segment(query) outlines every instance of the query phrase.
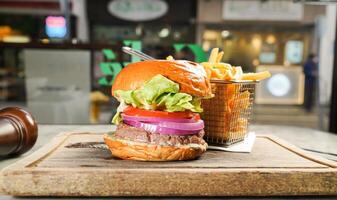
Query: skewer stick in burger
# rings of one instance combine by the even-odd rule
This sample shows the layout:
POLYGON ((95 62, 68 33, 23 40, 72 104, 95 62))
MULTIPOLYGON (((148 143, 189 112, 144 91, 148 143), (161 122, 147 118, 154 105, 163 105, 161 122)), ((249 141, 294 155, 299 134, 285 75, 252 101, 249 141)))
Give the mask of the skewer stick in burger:
POLYGON ((204 130, 204 123, 199 114, 202 110, 201 105, 201 99, 206 98, 211 96, 211 87, 204 68, 200 65, 194 62, 186 61, 151 60, 134 63, 128 65, 117 76, 112 87, 112 95, 121 102, 113 119, 113 123, 117 125, 117 129, 114 133, 105 135, 104 139, 114 157, 125 159, 151 161, 191 160, 196 158, 206 151, 207 143, 203 140, 204 130))

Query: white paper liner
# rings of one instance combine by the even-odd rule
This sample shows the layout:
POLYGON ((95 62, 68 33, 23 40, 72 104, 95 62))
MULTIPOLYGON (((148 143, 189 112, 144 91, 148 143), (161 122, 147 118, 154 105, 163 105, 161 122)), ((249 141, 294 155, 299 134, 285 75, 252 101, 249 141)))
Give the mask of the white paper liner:
POLYGON ((231 145, 227 147, 223 146, 218 146, 210 145, 208 146, 208 150, 218 150, 230 152, 251 153, 255 140, 256 137, 255 132, 249 132, 245 138, 244 141, 240 142, 236 144, 231 145))

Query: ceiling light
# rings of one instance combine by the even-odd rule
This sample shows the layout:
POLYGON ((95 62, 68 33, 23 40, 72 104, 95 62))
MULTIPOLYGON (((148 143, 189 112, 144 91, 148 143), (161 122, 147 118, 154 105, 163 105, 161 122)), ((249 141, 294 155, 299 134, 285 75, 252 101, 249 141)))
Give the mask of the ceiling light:
POLYGON ((227 30, 223 30, 221 33, 221 36, 224 38, 228 37, 230 34, 231 33, 227 30))
POLYGON ((164 38, 169 36, 170 32, 168 28, 162 28, 164 29, 160 29, 162 30, 158 33, 159 37, 164 38))

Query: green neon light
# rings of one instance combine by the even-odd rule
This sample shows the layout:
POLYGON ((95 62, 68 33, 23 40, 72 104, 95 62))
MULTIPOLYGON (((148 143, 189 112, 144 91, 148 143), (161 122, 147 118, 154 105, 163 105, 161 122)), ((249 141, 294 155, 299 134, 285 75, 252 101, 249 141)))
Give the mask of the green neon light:
MULTIPOLYGON (((107 86, 111 86, 116 76, 122 69, 122 67, 120 63, 116 62, 103 62, 99 64, 100 69, 103 75, 103 77, 99 78, 98 82, 100 85, 107 86), (112 77, 110 78, 108 80, 108 77, 112 77)), ((114 61, 116 59, 116 55, 112 50, 108 49, 103 49, 102 52, 105 58, 110 61, 114 61)))
POLYGON ((109 60, 115 60, 116 59, 116 55, 112 50, 108 49, 103 49, 102 52, 105 57, 109 60))
POLYGON ((190 44, 176 43, 178 44, 174 44, 173 46, 176 52, 178 52, 182 50, 182 49, 186 47, 190 49, 191 50, 195 57, 195 62, 197 62, 199 63, 207 61, 207 58, 205 53, 201 47, 200 45, 196 44, 190 44))

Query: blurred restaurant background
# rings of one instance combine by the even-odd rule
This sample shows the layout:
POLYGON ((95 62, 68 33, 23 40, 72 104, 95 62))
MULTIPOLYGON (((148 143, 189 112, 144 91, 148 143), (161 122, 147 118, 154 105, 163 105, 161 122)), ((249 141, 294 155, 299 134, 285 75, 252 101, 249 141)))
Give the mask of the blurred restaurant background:
POLYGON ((254 72, 269 70, 274 76, 258 84, 256 89, 254 110, 251 119, 251 123, 301 126, 333 132, 337 132, 336 122, 337 104, 337 60, 335 49, 336 23, 336 2, 327 0, 148 0, 16 0, 0 0, 0 107, 13 106, 20 106, 31 112, 41 124, 65 124, 110 123, 118 103, 111 97, 110 90, 114 78, 122 68, 131 62, 139 61, 139 58, 122 54, 121 46, 130 46, 135 49, 140 50, 156 58, 163 59, 170 55, 177 59, 186 59, 201 62, 207 60, 211 48, 218 47, 224 51, 223 61, 236 66, 241 66, 245 72, 254 72))

